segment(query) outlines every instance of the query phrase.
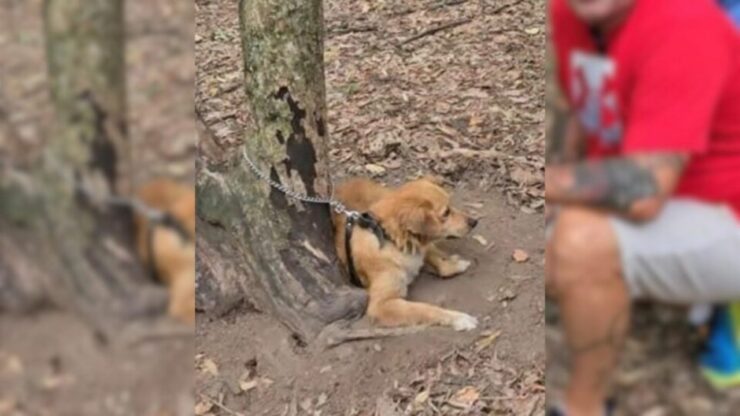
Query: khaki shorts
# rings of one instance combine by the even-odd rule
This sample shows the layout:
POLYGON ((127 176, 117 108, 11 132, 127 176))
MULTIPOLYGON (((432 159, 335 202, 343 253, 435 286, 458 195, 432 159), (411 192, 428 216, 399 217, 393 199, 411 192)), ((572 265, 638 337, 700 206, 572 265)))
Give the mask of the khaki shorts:
POLYGON ((710 204, 688 199, 674 199, 667 202, 660 214, 655 220, 642 224, 637 224, 615 217, 610 220, 617 237, 624 276, 631 293, 635 298, 648 298, 673 303, 718 303, 740 299, 740 222, 728 207, 710 204))

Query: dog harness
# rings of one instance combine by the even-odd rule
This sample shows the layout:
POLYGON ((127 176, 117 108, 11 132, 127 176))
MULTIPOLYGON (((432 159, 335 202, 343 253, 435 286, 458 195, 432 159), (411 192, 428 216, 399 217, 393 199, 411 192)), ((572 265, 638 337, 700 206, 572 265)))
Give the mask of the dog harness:
POLYGON ((354 265, 350 241, 355 224, 361 228, 371 230, 378 240, 381 248, 382 248, 386 240, 389 240, 388 236, 376 218, 368 212, 360 214, 355 213, 347 215, 345 229, 345 249, 350 279, 353 284, 362 288, 362 283, 357 275, 354 265))
POLYGON ((192 239, 182 222, 169 213, 163 211, 158 218, 150 220, 151 223, 147 233, 147 255, 151 278, 156 281, 157 277, 157 270, 156 259, 154 255, 154 232, 156 227, 163 227, 175 231, 182 241, 186 242, 190 242, 192 239))

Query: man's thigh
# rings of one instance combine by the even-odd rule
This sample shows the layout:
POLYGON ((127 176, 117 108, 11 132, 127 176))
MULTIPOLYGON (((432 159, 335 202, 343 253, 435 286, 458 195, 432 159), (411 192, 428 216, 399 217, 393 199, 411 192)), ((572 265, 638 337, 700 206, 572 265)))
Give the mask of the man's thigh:
POLYGON ((664 208, 655 220, 642 224, 637 224, 614 216, 609 220, 617 237, 623 274, 631 295, 636 298, 649 298, 672 303, 720 302, 740 299, 740 223, 728 208, 686 199, 675 199, 667 202, 664 208))

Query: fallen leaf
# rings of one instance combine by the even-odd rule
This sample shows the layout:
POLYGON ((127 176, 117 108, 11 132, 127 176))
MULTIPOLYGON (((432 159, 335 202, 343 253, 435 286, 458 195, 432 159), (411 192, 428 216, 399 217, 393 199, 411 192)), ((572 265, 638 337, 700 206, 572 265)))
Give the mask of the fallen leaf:
POLYGON ((475 350, 477 354, 478 353, 487 348, 499 337, 502 332, 501 329, 493 332, 481 339, 476 342, 476 346, 475 350))
POLYGON ((240 381, 239 384, 241 390, 245 392, 247 392, 257 387, 258 383, 258 380, 252 380, 244 381, 240 381))
POLYGON ((471 386, 466 386, 456 392, 453 396, 449 401, 453 406, 464 408, 469 408, 477 401, 480 396, 480 394, 476 388, 471 386))
POLYGON ((70 384, 74 382, 74 378, 69 375, 50 375, 45 377, 41 381, 41 387, 46 390, 53 390, 57 389, 62 386, 70 384))
POLYGON ((526 262, 529 258, 529 254, 525 251, 521 249, 515 249, 512 255, 512 257, 517 263, 521 263, 526 262))
POLYGON ((475 127, 479 125, 483 122, 483 120, 480 116, 474 115, 470 117, 468 125, 470 127, 475 127))
POLYGON ((387 169, 382 166, 375 164, 367 164, 363 167, 370 173, 374 175, 381 175, 385 173, 387 169))
POLYGON ((207 359, 204 359, 201 365, 203 371, 209 373, 214 377, 218 376, 219 372, 218 367, 215 362, 211 359, 209 358, 205 358, 207 359))
POLYGON ((510 176, 512 180, 521 185, 529 186, 538 183, 542 179, 541 176, 531 171, 531 170, 516 166, 518 167, 512 169, 510 176))
POLYGON ((540 32, 540 28, 538 27, 533 27, 525 29, 525 33, 532 35, 538 34, 540 32))
POLYGON ((266 387, 268 387, 275 383, 274 382, 274 381, 266 377, 262 377, 261 379, 260 377, 260 384, 261 384, 266 387))
POLYGON ((200 416, 204 415, 210 411, 213 407, 213 406, 212 402, 208 401, 201 401, 195 405, 194 411, 195 415, 200 416))
POLYGON ((326 403, 328 399, 328 397, 326 393, 321 393, 318 398, 317 401, 316 406, 317 408, 320 407, 326 403))
POLYGON ((430 394, 429 390, 423 390, 422 392, 418 393, 414 399, 414 403, 417 405, 420 405, 427 401, 428 397, 429 399, 430 394))
POLYGON ((483 236, 475 234, 472 238, 481 244, 481 245, 485 246, 489 243, 488 242, 483 236))

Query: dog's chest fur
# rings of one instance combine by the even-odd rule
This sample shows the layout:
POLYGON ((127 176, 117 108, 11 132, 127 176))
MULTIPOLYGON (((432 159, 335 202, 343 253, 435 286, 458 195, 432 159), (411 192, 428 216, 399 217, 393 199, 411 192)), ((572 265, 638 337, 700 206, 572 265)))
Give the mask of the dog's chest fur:
POLYGON ((410 285, 415 279, 418 275, 424 263, 424 253, 417 253, 415 254, 409 254, 405 255, 402 261, 400 266, 404 271, 406 281, 406 285, 410 285))

